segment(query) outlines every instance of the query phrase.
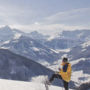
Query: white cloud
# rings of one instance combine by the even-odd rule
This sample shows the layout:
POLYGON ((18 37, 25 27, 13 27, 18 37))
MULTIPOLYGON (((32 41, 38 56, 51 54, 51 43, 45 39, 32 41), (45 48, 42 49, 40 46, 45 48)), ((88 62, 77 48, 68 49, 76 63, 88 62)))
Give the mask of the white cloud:
POLYGON ((35 31, 36 30, 44 34, 52 34, 50 35, 59 33, 63 30, 69 30, 82 29, 90 29, 90 27, 84 26, 72 26, 61 24, 38 24, 34 23, 36 24, 24 25, 10 25, 10 27, 15 28, 21 29, 22 31, 27 32, 35 31))
POLYGON ((34 20, 36 16, 35 12, 31 9, 29 9, 31 8, 27 9, 23 7, 24 8, 16 6, 8 5, 4 6, 6 5, 2 6, 4 5, 0 5, 0 20, 2 20, 2 22, 0 22, 0 25, 5 24, 3 25, 16 24, 25 24, 23 25, 27 24, 31 24, 34 20))
POLYGON ((39 15, 35 14, 35 13, 32 9, 28 9, 15 7, 12 8, 12 6, 4 7, 6 6, 2 7, 4 6, 0 6, 0 22, 1 20, 0 24, 3 25, 10 25, 12 28, 16 28, 26 32, 28 32, 36 30, 42 32, 40 33, 49 34, 54 34, 63 30, 68 30, 83 29, 90 29, 90 17, 89 19, 90 13, 90 8, 86 8, 74 9, 68 11, 60 12, 55 14, 42 19, 41 17, 40 21, 42 22, 38 22, 37 18, 35 18, 39 15), (33 25, 32 23, 33 21, 33 25))
POLYGON ((87 24, 90 20, 89 18, 90 14, 90 8, 81 8, 77 9, 73 9, 68 11, 62 12, 60 12, 51 16, 47 17, 46 16, 45 23, 51 24, 54 23, 64 24, 71 25, 75 25, 80 24, 78 25, 84 24, 85 25, 87 21, 87 24))

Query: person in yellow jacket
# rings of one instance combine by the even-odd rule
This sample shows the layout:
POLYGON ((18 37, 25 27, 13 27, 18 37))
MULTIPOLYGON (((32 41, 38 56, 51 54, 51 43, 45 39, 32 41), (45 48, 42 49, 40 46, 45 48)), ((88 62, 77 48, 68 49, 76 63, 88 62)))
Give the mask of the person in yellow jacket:
POLYGON ((71 79, 71 71, 72 73, 71 65, 68 61, 68 58, 63 58, 62 62, 61 66, 62 64, 62 69, 58 69, 61 70, 57 73, 52 75, 52 76, 49 81, 49 85, 54 79, 54 78, 58 78, 63 80, 63 82, 65 90, 69 90, 68 87, 68 85, 71 79))

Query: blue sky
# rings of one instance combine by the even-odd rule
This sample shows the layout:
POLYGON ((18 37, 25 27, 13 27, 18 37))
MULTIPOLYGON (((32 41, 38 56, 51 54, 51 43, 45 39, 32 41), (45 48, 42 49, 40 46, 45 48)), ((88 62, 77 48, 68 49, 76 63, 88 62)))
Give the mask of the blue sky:
POLYGON ((53 29, 53 33, 55 31, 61 30, 65 30, 82 29, 87 28, 85 29, 90 29, 90 0, 0 0, 0 26, 5 25, 10 25, 11 27, 20 29, 27 32, 35 30, 38 30, 42 32, 46 32, 48 33, 52 31, 53 29))

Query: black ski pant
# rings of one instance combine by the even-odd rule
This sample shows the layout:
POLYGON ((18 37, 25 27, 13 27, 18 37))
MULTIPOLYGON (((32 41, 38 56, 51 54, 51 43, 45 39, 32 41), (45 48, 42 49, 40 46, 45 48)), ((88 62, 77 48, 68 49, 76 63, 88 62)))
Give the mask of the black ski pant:
POLYGON ((55 79, 53 78, 58 78, 63 80, 63 82, 65 90, 69 90, 68 87, 68 82, 64 81, 61 76, 62 75, 57 74, 53 74, 49 81, 51 82, 55 79))

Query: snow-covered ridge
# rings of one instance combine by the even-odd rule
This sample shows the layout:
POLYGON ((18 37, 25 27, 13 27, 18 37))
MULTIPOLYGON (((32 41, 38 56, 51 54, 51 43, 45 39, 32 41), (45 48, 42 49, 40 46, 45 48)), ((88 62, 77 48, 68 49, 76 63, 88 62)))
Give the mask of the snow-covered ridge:
MULTIPOLYGON (((0 78, 0 90, 46 90, 45 87, 45 85, 43 84, 32 82, 23 82, 17 81, 5 80, 1 80, 0 78)), ((50 86, 49 90, 61 90, 62 88, 61 87, 51 86, 50 86)))
POLYGON ((14 36, 14 39, 19 39, 20 38, 22 34, 18 33, 17 32, 14 36))
POLYGON ((8 41, 3 42, 3 44, 7 44, 11 41, 10 40, 6 40, 8 41))
POLYGON ((83 48, 85 48, 89 46, 90 46, 90 41, 88 41, 83 44, 82 45, 83 48))

